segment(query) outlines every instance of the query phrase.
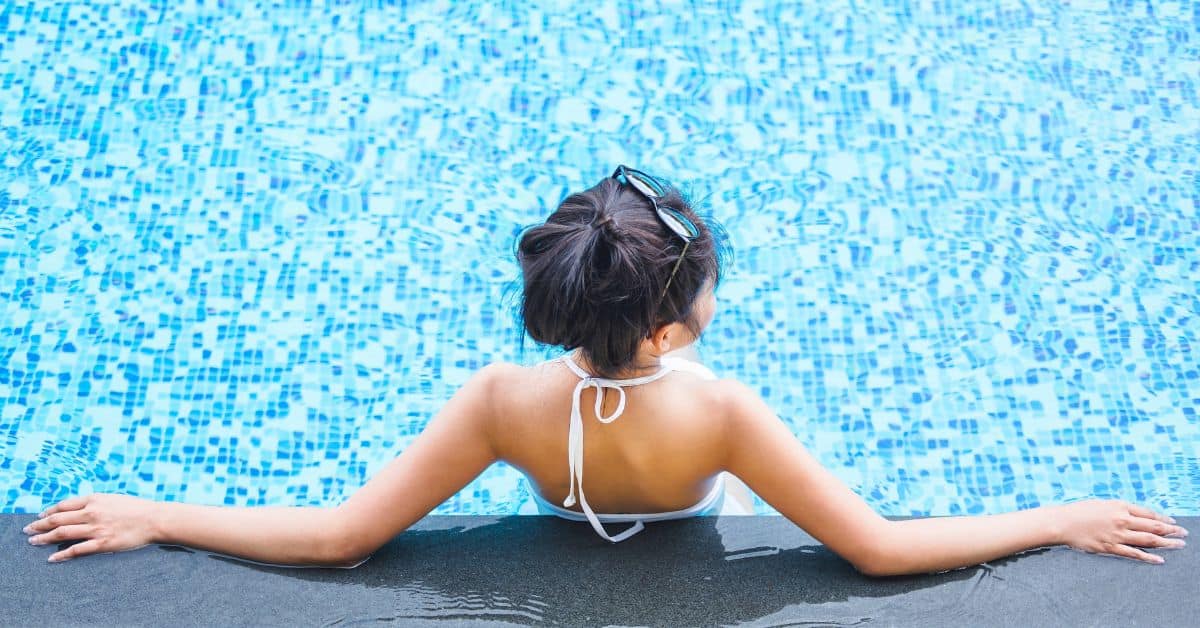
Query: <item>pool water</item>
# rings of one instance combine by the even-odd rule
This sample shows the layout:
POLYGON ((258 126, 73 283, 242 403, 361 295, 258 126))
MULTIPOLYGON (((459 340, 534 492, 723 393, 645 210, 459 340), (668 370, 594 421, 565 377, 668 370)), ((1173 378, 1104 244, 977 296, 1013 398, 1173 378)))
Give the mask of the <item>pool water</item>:
MULTIPOLYGON (((572 191, 591 186, 622 162, 665 176, 693 195, 731 234, 736 255, 700 353, 714 370, 755 387, 824 464, 885 515, 992 513, 1090 497, 1125 498, 1176 514, 1200 514, 1200 365, 1195 354, 1200 326, 1200 5, 1193 3, 886 3, 861 9, 836 3, 799 7, 768 3, 385 3, 59 2, 14 0, 0 11, 0 512, 31 512, 73 494, 100 491, 209 504, 334 505, 403 449, 472 372, 493 360, 530 363, 552 354, 520 340, 514 317, 514 236, 572 191)), ((496 464, 435 512, 501 514, 529 510, 518 471, 496 464)))

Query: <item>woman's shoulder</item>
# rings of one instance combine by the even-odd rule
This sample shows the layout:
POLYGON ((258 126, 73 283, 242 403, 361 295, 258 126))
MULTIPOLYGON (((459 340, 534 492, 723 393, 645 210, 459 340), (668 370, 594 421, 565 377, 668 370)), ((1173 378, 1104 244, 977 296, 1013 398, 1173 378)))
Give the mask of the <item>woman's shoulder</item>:
POLYGON ((502 387, 506 384, 514 383, 526 378, 530 375, 530 367, 503 361, 497 361, 486 364, 475 372, 471 379, 477 381, 481 385, 493 391, 497 386, 502 387))
POLYGON ((757 394, 750 387, 735 379, 727 377, 720 377, 704 364, 700 362, 685 358, 663 358, 669 361, 673 371, 691 374, 700 382, 696 388, 706 394, 708 399, 714 402, 725 403, 743 403, 748 399, 756 398, 757 394))
POLYGON ((762 403, 761 397, 749 386, 738 380, 730 378, 723 378, 712 382, 707 388, 711 403, 728 415, 733 415, 750 405, 757 403, 762 403))
POLYGON ((674 365, 674 370, 689 374, 689 378, 693 379, 691 395, 697 398, 705 407, 710 409, 710 416, 736 420, 759 414, 762 407, 766 407, 765 400, 750 386, 732 377, 718 377, 704 365, 690 360, 678 360, 674 365))
POLYGON ((526 365, 505 361, 496 361, 488 363, 477 371, 477 375, 492 379, 531 377, 543 371, 556 360, 548 360, 534 364, 526 365))
POLYGON ((682 374, 689 387, 688 396, 708 410, 705 415, 718 420, 728 428, 730 421, 744 420, 749 415, 756 415, 760 405, 766 405, 760 395, 751 387, 734 378, 718 376, 704 364, 687 358, 672 358, 670 362, 673 370, 682 374))
POLYGON ((489 396, 498 401, 514 395, 518 397, 524 396, 520 391, 528 391, 531 386, 537 386, 539 381, 546 375, 549 361, 531 365, 523 365, 511 362, 501 361, 495 361, 487 364, 475 372, 470 383, 474 383, 486 391, 489 396))

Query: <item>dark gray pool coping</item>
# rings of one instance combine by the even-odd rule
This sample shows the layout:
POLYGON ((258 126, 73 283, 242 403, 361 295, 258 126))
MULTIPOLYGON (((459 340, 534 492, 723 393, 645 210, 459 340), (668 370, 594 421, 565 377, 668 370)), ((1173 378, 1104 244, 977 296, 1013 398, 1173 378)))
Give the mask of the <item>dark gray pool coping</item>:
MULTIPOLYGON (((931 575, 884 578, 867 578, 781 517, 713 517, 649 524, 644 532, 615 547, 597 538, 588 525, 535 516, 433 516, 425 519, 377 552, 368 562, 352 570, 272 567, 173 546, 151 546, 130 552, 82 558, 55 565, 45 562, 52 548, 28 546, 21 529, 33 516, 0 514, 0 623, 7 626, 115 626, 352 625, 386 623, 394 625, 516 624, 705 626, 709 625, 1094 626, 1179 626, 1200 623, 1200 555, 1193 547, 1158 551, 1168 559, 1164 565, 1152 565, 1057 547, 1032 551, 972 568, 931 575)), ((1179 519, 1190 530, 1200 529, 1200 516, 1179 519)))

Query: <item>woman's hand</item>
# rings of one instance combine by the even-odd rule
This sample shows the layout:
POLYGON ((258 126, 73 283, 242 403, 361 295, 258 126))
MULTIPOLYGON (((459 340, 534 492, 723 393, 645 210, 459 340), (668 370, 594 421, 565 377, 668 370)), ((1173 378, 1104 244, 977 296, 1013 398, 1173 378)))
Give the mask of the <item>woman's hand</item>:
POLYGON ((1172 536, 1183 537, 1189 534, 1171 518, 1143 507, 1116 500, 1088 500, 1058 506, 1061 531, 1061 542, 1073 548, 1087 552, 1111 554, 1158 564, 1165 562, 1162 557, 1141 550, 1136 547, 1157 548, 1179 548, 1186 545, 1182 538, 1166 538, 1172 536))
POLYGON ((76 557, 97 553, 111 553, 139 548, 154 542, 153 518, 155 502, 131 496, 112 494, 93 494, 64 500, 50 507, 40 514, 38 519, 24 528, 24 532, 31 535, 28 540, 33 546, 79 540, 83 541, 51 555, 48 562, 60 562, 76 557))

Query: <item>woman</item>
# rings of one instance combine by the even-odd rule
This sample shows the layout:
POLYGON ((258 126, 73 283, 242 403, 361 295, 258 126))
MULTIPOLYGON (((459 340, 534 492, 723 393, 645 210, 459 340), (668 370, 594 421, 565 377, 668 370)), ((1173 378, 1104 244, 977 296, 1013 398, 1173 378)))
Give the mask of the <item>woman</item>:
POLYGON ((717 237, 677 192, 650 175, 623 167, 593 188, 568 197, 546 221, 521 235, 517 253, 525 282, 521 315, 532 339, 568 350, 564 357, 529 367, 495 363, 479 371, 459 390, 410 447, 340 506, 231 508, 153 502, 128 496, 99 494, 67 499, 47 509, 26 530, 33 544, 83 541, 50 555, 52 563, 97 552, 116 552, 155 543, 184 545, 270 563, 354 567, 499 460, 524 472, 543 511, 590 522, 600 536, 615 543, 639 531, 645 521, 688 516, 720 508, 727 473, 741 480, 779 512, 870 576, 940 571, 972 565, 1036 547, 1065 544, 1078 549, 1160 563, 1164 560, 1139 548, 1180 548, 1187 533, 1169 517, 1119 500, 1092 500, 996 515, 887 521, 816 461, 752 389, 731 380, 716 380, 701 366, 667 355, 693 343, 715 314, 714 289, 721 275, 717 237))

